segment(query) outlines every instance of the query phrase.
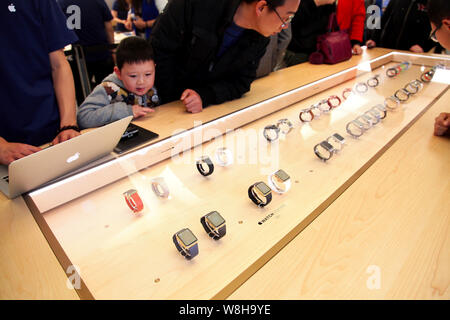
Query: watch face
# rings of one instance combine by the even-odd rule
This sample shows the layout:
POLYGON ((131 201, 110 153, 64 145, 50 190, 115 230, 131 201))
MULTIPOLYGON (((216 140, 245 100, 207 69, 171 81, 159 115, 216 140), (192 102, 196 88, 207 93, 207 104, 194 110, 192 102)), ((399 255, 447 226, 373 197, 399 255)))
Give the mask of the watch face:
POLYGON ((197 239, 190 229, 184 229, 177 233, 178 238, 180 239, 184 246, 188 247, 189 246, 193 244, 197 241, 197 239))
POLYGON ((254 186, 264 195, 270 194, 271 190, 264 182, 259 182, 254 186))
POLYGON ((322 141, 320 144, 321 146, 327 150, 327 151, 332 152, 334 151, 334 147, 329 143, 326 141, 322 141))
POLYGON ((341 141, 339 142, 344 142, 345 140, 340 134, 336 133, 333 135, 337 140, 341 141))
POLYGON ((214 211, 208 214, 207 214, 206 218, 210 224, 216 228, 217 228, 224 224, 225 222, 224 218, 216 211, 214 211))
POLYGON ((284 171, 280 169, 281 170, 279 170, 275 173, 275 177, 276 175, 280 180, 284 182, 290 179, 290 176, 284 171))
POLYGON ((130 197, 134 194, 138 192, 134 189, 130 189, 122 194, 125 196, 126 196, 130 197))

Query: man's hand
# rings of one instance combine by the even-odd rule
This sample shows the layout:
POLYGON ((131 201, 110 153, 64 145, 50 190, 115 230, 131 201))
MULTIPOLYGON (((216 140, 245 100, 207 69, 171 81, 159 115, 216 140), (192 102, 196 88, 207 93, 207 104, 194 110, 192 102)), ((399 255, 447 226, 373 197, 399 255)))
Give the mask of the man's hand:
POLYGON ((155 111, 152 109, 148 107, 143 107, 139 105, 134 105, 132 106, 133 118, 135 119, 139 118, 155 111))
POLYGON ((65 130, 60 132, 53 140, 51 144, 54 145, 63 142, 80 135, 80 133, 75 130, 69 129, 71 130, 65 130))
POLYGON ((146 22, 140 17, 136 17, 138 18, 134 21, 134 26, 135 24, 136 28, 140 29, 144 29, 146 26, 146 22))
POLYGON ((0 138, 0 164, 8 165, 15 160, 19 159, 28 155, 32 154, 41 150, 41 148, 25 144, 19 143, 7 143, 4 139, 0 138))
POLYGON ((367 40, 366 43, 367 48, 370 49, 376 47, 376 42, 372 40, 367 40))
POLYGON ((416 44, 417 45, 412 45, 414 46, 410 47, 409 51, 411 51, 417 53, 424 53, 424 51, 422 47, 416 44))
POLYGON ((191 89, 186 89, 182 94, 180 98, 180 99, 183 103, 185 106, 187 111, 192 113, 196 113, 201 112, 203 108, 202 103, 201 97, 198 93, 191 89))
POLYGON ((439 136, 446 135, 444 134, 449 134, 450 120, 450 113, 446 113, 444 112, 439 115, 439 116, 435 118, 434 131, 434 135, 439 136))

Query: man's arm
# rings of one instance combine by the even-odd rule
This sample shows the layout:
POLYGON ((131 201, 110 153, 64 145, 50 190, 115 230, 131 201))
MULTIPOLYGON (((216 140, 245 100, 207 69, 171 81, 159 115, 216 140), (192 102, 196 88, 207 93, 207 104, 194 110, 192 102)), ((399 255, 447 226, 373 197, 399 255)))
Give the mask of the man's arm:
MULTIPOLYGON (((77 126, 76 115, 76 105, 74 81, 71 69, 69 64, 62 49, 51 52, 49 55, 51 67, 54 89, 58 105, 60 116, 60 128, 67 126, 77 126)), ((58 134, 52 143, 54 144, 68 140, 80 134, 74 130, 64 130, 58 134)))
POLYGON ((10 143, 1 137, 0 138, 0 164, 4 165, 8 165, 15 160, 19 159, 30 154, 40 151, 41 149, 37 147, 25 144, 19 143, 10 143))

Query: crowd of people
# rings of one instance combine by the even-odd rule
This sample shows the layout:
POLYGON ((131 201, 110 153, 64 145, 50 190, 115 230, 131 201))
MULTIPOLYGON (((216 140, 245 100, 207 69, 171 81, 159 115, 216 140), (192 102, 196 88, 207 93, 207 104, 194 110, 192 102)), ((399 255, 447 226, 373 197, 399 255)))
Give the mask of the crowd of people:
MULTIPOLYGON (((110 10, 104 0, 29 0, 1 15, 0 24, 6 32, 5 46, 0 51, 5 71, 2 75, 4 106, 0 110, 0 164, 6 164, 40 150, 38 146, 50 141, 55 144, 79 135, 80 129, 100 126, 130 115, 137 119, 153 111, 154 106, 180 99, 189 113, 196 113, 209 106, 238 98, 248 91, 253 80, 280 68, 306 62, 316 49, 317 36, 328 32, 330 14, 335 15, 339 29, 347 31, 354 55, 362 54, 362 45, 371 48, 375 46, 419 52, 428 52, 439 44, 450 50, 450 0, 401 0, 379 1, 349 0, 205 0, 198 1, 172 0, 115 0, 110 10), (86 49, 86 64, 93 89, 89 96, 81 98, 75 70, 76 65, 67 61, 63 48, 75 42, 86 49), (380 8, 381 19, 380 28, 368 28, 366 12, 368 5, 380 8), (80 27, 70 30, 66 21, 73 13, 70 9, 74 4, 80 8, 80 27), (118 47, 114 49, 114 30, 121 32, 132 32, 136 35, 122 40, 118 47)), ((450 114, 443 113, 436 120, 435 135, 447 135, 450 124, 450 114)))

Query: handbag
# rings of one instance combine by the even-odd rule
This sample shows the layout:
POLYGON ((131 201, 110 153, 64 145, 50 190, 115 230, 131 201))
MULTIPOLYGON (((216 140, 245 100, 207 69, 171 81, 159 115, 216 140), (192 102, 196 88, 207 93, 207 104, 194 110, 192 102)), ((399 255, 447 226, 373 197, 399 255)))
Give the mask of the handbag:
POLYGON ((317 51, 312 53, 309 57, 309 62, 312 64, 320 64, 324 63, 329 64, 335 64, 343 61, 348 60, 352 57, 352 47, 348 33, 344 30, 339 30, 339 27, 337 23, 336 13, 334 12, 329 15, 328 32, 317 37, 317 51))

